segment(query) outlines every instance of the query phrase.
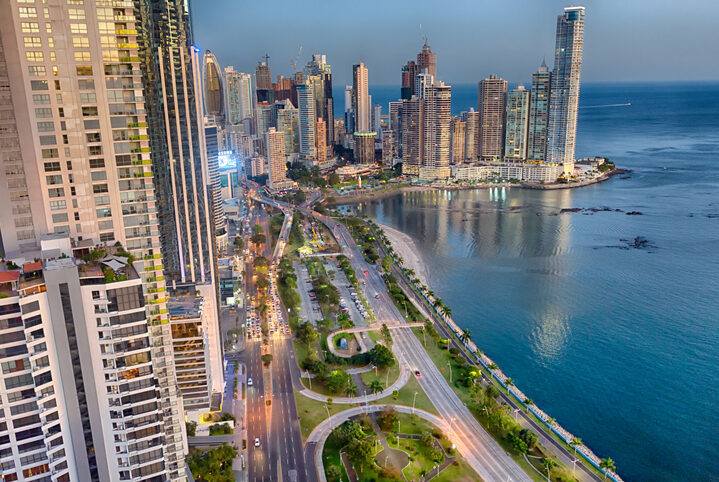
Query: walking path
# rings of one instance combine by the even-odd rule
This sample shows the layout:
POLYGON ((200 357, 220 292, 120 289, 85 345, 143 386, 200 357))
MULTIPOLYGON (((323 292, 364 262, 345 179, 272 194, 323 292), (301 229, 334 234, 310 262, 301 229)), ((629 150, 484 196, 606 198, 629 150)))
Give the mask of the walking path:
MULTIPOLYGON (((424 326, 424 323, 419 322, 413 323, 383 323, 379 322, 371 325, 348 328, 335 331, 328 334, 327 339, 327 344, 330 351, 333 355, 343 358, 350 358, 352 355, 345 354, 338 351, 334 344, 333 340, 336 335, 342 334, 357 333, 369 331, 377 331, 381 330, 383 325, 385 325, 391 330, 393 329, 419 327, 424 326)), ((366 347, 361 344, 360 345, 362 349, 357 353, 362 353, 367 351, 366 347)))

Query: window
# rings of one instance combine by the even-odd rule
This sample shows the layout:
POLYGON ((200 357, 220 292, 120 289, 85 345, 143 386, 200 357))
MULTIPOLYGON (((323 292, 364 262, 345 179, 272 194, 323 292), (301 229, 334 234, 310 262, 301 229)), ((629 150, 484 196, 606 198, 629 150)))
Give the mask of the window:
POLYGON ((97 155, 102 155, 103 153, 101 144, 100 146, 88 146, 88 153, 90 156, 97 155))
POLYGON ((32 77, 36 77, 45 76, 46 74, 46 70, 45 66, 28 66, 29 74, 32 77))
POLYGON ((96 95, 93 91, 88 93, 80 93, 80 99, 81 103, 95 103, 96 101, 96 95))
POLYGON ((42 157, 45 159, 58 158, 59 156, 58 150, 55 148, 51 148, 47 149, 42 149, 42 157))
POLYGON ((84 117, 93 116, 97 116, 98 114, 98 110, 96 106, 83 106, 82 109, 82 114, 84 117))
POLYGON ((88 120, 84 120, 84 128, 87 130, 95 129, 99 129, 100 128, 100 124, 99 120, 95 119, 92 119, 88 120))
POLYGON ((22 32, 27 33, 39 33, 39 24, 36 22, 21 22, 21 28, 22 32))
POLYGON ((112 220, 107 220, 109 221, 100 221, 98 222, 98 226, 100 230, 112 230, 113 228, 113 224, 112 220))
POLYGON ((54 122, 50 121, 51 122, 37 122, 37 127, 39 132, 51 132, 55 131, 54 122))
POLYGON ((82 9, 77 9, 71 8, 68 10, 69 18, 72 20, 84 20, 85 18, 85 11, 82 9))
POLYGON ((96 210, 96 214, 98 218, 100 218, 111 217, 112 213, 110 208, 102 208, 96 210))
POLYGON ((44 164, 44 168, 45 172, 59 172, 61 169, 60 162, 47 162, 45 163, 44 164))
POLYGON ((80 90, 94 90, 94 80, 90 79, 79 79, 78 81, 78 85, 80 90))
POLYGON ((95 171, 91 173, 92 180, 95 181, 102 181, 107 179, 106 172, 104 171, 95 171))
POLYGON ((76 34, 87 34, 87 25, 84 23, 70 23, 71 33, 76 34))
POLYGON ((90 167, 91 169, 98 168, 104 168, 105 164, 104 159, 90 159, 90 167))
POLYGON ((36 107, 35 112, 36 117, 41 118, 51 118, 52 116, 52 109, 50 108, 37 108, 36 107))
POLYGON ((93 192, 96 193, 105 193, 109 191, 108 188, 108 184, 100 184, 96 185, 93 185, 93 192))
POLYGON ((64 197, 65 193, 64 192, 64 188, 60 187, 61 188, 52 188, 48 189, 48 194, 50 198, 64 197))
POLYGON ((50 95, 48 94, 33 94, 33 103, 36 105, 50 104, 50 95))
POLYGON ((91 60, 90 56, 90 52, 86 51, 75 51, 74 54, 74 60, 80 62, 88 62, 91 60))
POLYGON ((100 206, 109 205, 110 203, 110 197, 108 196, 96 196, 95 199, 95 204, 96 206, 100 206))
POLYGON ((25 52, 26 56, 26 60, 29 62, 43 62, 44 60, 43 52, 41 51, 27 51, 25 52))
POLYGON ((44 80, 32 80, 31 83, 31 89, 35 91, 40 90, 48 90, 48 81, 44 80))
POLYGON ((43 145, 53 145, 57 144, 56 137, 55 135, 42 135, 44 136, 39 136, 40 144, 43 145))
POLYGON ((49 185, 54 185, 61 184, 63 183, 62 176, 63 175, 49 175, 47 176, 46 177, 46 183, 49 185))
POLYGON ((101 142, 101 137, 100 133, 86 133, 86 141, 89 143, 94 143, 101 142))
POLYGON ((68 221, 68 217, 67 213, 55 213, 57 214, 52 214, 53 223, 64 223, 68 221))
POLYGON ((62 210, 66 209, 66 201, 62 200, 58 201, 50 201, 50 209, 53 210, 62 210))
POLYGON ((24 45, 27 48, 38 48, 42 47, 41 41, 40 37, 23 37, 24 45))
POLYGON ((76 66, 76 72, 78 76, 89 76, 93 75, 92 68, 91 66, 76 66))
POLYGON ((113 231, 108 233, 101 233, 100 236, 100 240, 103 242, 110 242, 115 240, 113 231))
POLYGON ((37 17, 37 12, 35 7, 19 7, 18 10, 18 14, 20 18, 33 18, 37 17))

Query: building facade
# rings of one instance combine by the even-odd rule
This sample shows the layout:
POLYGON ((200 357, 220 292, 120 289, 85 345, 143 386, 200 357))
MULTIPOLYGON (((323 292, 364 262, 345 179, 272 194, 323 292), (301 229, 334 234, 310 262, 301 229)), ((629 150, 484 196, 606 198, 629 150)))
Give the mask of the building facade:
POLYGON ((225 115, 225 90, 221 68, 214 54, 207 49, 204 53, 202 64, 202 77, 204 108, 205 115, 214 117, 219 126, 224 125, 225 115))
POLYGON ((316 156, 318 162, 325 162, 327 159, 327 154, 328 150, 326 142, 326 137, 327 125, 323 118, 318 118, 316 125, 316 156))
POLYGON ((557 21, 554 69, 551 78, 551 90, 549 116, 549 134, 547 152, 547 160, 554 162, 574 162, 574 157, 581 70, 585 11, 584 7, 566 7, 563 15, 559 15, 557 21))
POLYGON ((451 124, 451 141, 452 151, 451 155, 452 163, 456 164, 464 162, 465 158, 466 134, 466 121, 454 120, 451 124))
POLYGON ((371 119, 369 94, 368 89, 368 69, 362 62, 353 66, 352 110, 354 111, 355 132, 362 132, 360 133, 370 132, 371 127, 370 123, 371 119))
POLYGON ((305 160, 312 161, 316 159, 316 114, 313 90, 311 85, 304 83, 297 86, 299 109, 299 150, 301 158, 305 160))
POLYGON ((326 55, 322 54, 313 54, 312 61, 307 64, 305 71, 307 76, 317 77, 317 80, 313 81, 316 107, 315 108, 318 118, 322 118, 326 124, 325 143, 328 147, 333 145, 335 136, 334 129, 334 102, 332 90, 332 78, 331 67, 326 60, 326 55))
POLYGON ((533 75, 530 96, 530 105, 528 135, 527 158, 533 161, 546 161, 547 149, 550 101, 551 89, 551 73, 544 62, 533 75))
POLYGON ((521 85, 509 92, 507 96, 505 140, 505 145, 504 158, 508 160, 517 161, 521 161, 527 158, 528 125, 529 117, 530 92, 521 85))
POLYGON ((478 150, 477 145, 478 139, 479 113, 472 108, 470 111, 463 112, 461 117, 466 122, 465 153, 465 159, 469 162, 475 162, 478 157, 478 150))
POLYGON ((501 158, 504 152, 504 139, 507 81, 494 75, 479 82, 478 103, 479 118, 478 133, 478 150, 480 159, 489 160, 501 158))

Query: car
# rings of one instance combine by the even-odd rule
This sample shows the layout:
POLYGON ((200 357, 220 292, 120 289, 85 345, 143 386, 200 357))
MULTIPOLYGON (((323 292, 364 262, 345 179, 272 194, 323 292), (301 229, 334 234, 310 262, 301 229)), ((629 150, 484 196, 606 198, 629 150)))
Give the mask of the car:
POLYGON ((260 447, 260 442, 259 438, 255 438, 254 445, 256 447, 260 447))
POLYGON ((422 373, 418 370, 415 370, 414 373, 416 377, 419 377, 421 374, 422 373))
POLYGON ((248 378, 247 383, 248 386, 253 386, 253 382, 252 378, 248 378))

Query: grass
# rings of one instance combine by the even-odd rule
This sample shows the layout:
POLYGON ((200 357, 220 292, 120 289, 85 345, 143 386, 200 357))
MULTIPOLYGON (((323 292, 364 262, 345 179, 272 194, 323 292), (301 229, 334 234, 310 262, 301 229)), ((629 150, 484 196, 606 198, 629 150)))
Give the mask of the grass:
POLYGON ((425 446, 418 440, 401 438, 399 441, 400 449, 406 452, 410 455, 410 463, 402 471, 408 480, 417 480, 421 478, 423 473, 427 474, 436 463, 430 456, 430 448, 425 446))
POLYGON ((383 398, 374 402, 370 402, 370 404, 390 404, 403 405, 411 407, 413 402, 414 393, 417 392, 415 407, 426 411, 433 414, 438 415, 438 412, 418 383, 414 376, 412 375, 405 386, 398 390, 398 396, 396 401, 392 395, 383 398))
POLYGON ((360 376, 367 387, 374 380, 379 380, 384 388, 385 389, 395 383, 399 377, 400 371, 399 366, 396 362, 394 365, 386 369, 377 369, 377 375, 375 375, 375 370, 361 373, 360 376), (388 379, 388 371, 389 373, 389 384, 386 383, 388 379))
POLYGON ((432 479, 433 481, 456 482, 474 482, 482 479, 479 476, 463 459, 457 458, 455 461, 441 472, 438 477, 432 479))
MULTIPOLYGON (((306 397, 295 390, 295 401, 302 434, 303 443, 316 426, 327 418, 327 411, 326 404, 306 397)), ((334 415, 353 407, 357 406, 357 404, 332 404, 329 408, 330 415, 334 415)))
MULTIPOLYGON (((349 478, 342 463, 340 455, 341 446, 337 443, 331 435, 329 436, 325 444, 322 456, 325 472, 326 472, 329 467, 333 465, 339 467, 341 471, 341 480, 348 480, 349 478)), ((327 476, 328 481, 332 481, 339 480, 327 476)))

